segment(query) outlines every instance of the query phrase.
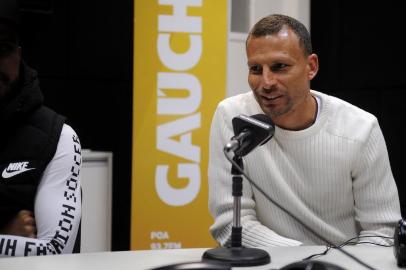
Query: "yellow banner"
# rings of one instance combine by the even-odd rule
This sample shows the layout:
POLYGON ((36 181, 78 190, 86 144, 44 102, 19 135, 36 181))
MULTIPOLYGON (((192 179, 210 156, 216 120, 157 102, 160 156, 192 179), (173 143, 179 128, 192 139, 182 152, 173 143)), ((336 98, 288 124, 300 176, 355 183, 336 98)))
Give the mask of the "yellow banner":
POLYGON ((225 97, 226 89, 227 21, 227 0, 136 0, 135 4, 134 67, 133 138, 132 173, 131 249, 154 249, 208 247, 216 246, 209 233, 212 220, 208 212, 207 191, 208 138, 212 115, 219 101, 225 97))

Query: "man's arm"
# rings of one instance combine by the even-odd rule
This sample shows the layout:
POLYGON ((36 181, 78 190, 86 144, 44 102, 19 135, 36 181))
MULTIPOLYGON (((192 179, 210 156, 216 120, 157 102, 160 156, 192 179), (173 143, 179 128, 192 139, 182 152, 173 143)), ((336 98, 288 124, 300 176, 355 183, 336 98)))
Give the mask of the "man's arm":
MULTIPOLYGON (((25 236, 13 235, 0 235, 0 257, 9 256, 29 256, 71 253, 75 242, 81 216, 80 172, 82 160, 80 143, 78 138, 74 131, 68 126, 64 125, 58 144, 56 152, 54 157, 45 170, 37 190, 34 206, 34 214, 37 233, 36 239, 25 236)), ((22 224, 15 224, 14 230, 22 224)))
MULTIPOLYGON (((213 118, 210 137, 209 179, 209 209, 215 221, 210 229, 212 234, 216 241, 223 245, 227 245, 230 240, 233 214, 232 180, 231 169, 231 165, 224 156, 223 151, 223 147, 233 135, 231 119, 226 119, 224 108, 220 105, 217 109, 213 118)), ((301 242, 280 236, 267 227, 263 225, 257 220, 255 208, 255 202, 252 198, 252 187, 245 181, 243 181, 243 195, 241 199, 241 223, 243 228, 242 235, 242 239, 243 245, 247 247, 266 246, 296 246, 301 244, 301 242)))
MULTIPOLYGON (((391 170, 386 146, 382 132, 377 121, 375 121, 371 130, 369 137, 362 150, 356 167, 353 173, 353 187, 355 206, 355 217, 361 227, 360 237, 374 235, 389 237, 393 237, 394 232, 394 228, 399 219, 401 219, 398 192, 391 170)), ((389 244, 394 242, 390 240, 377 237, 375 238, 361 238, 358 242, 371 242, 383 244, 389 244)))

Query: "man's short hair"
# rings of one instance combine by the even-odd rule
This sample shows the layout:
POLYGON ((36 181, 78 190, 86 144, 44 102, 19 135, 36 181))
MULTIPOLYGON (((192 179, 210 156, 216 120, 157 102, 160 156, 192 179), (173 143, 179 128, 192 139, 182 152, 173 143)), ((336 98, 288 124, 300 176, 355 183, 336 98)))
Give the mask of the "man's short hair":
POLYGON ((9 40, 18 43, 19 26, 18 7, 18 0, 0 0, 0 18, 1 30, 12 40, 9 40))
POLYGON ((312 47, 310 35, 307 29, 302 23, 295 19, 291 17, 284 15, 278 14, 274 14, 263 18, 254 25, 250 31, 247 38, 247 42, 252 37, 256 38, 259 37, 276 34, 285 26, 289 28, 295 33, 299 40, 299 43, 303 50, 306 56, 312 54, 312 47))

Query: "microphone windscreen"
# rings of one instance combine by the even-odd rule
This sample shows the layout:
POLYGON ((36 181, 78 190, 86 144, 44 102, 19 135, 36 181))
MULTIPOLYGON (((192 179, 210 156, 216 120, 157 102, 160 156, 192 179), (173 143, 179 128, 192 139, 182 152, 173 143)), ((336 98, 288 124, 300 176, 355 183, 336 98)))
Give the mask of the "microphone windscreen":
POLYGON ((264 123, 266 123, 270 125, 274 126, 274 124, 271 118, 264 114, 257 114, 250 116, 255 119, 264 123))
POLYGON ((255 114, 257 115, 250 116, 240 115, 232 119, 233 128, 235 136, 239 134, 244 131, 249 131, 251 134, 248 139, 244 144, 244 147, 241 147, 239 150, 235 151, 235 154, 242 156, 246 155, 259 145, 262 145, 268 141, 273 137, 275 128, 273 123, 271 119, 267 116, 263 114, 255 114))
POLYGON ((256 115, 252 115, 251 117, 257 120, 267 124, 271 126, 272 128, 271 132, 271 136, 270 136, 259 145, 261 145, 265 144, 267 142, 272 138, 274 134, 275 128, 274 128, 275 126, 271 118, 264 114, 254 114, 256 115))

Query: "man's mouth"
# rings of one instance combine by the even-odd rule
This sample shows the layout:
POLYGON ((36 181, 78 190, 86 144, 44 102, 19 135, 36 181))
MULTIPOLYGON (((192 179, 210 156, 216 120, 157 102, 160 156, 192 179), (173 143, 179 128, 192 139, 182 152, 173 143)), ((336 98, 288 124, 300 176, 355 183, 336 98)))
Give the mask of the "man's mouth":
POLYGON ((266 95, 268 96, 261 95, 262 98, 267 101, 273 101, 283 96, 281 95, 273 94, 275 95, 266 95))

